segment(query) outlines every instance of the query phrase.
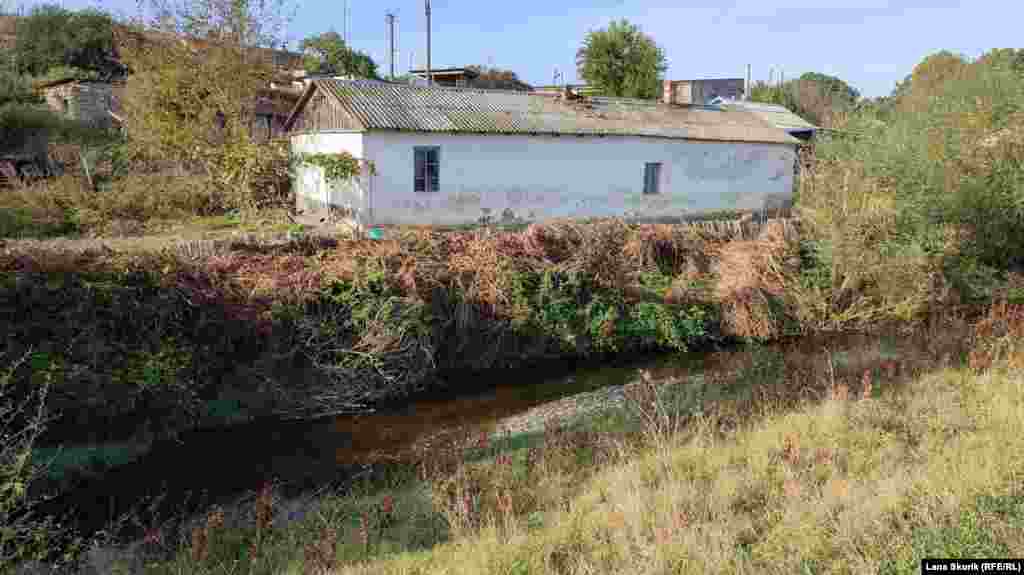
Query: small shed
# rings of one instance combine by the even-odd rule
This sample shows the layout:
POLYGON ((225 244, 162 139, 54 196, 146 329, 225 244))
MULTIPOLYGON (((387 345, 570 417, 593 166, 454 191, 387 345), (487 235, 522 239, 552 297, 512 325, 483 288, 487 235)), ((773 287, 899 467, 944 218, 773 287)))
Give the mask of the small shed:
POLYGON ((374 167, 347 182, 326 181, 322 167, 302 163, 294 181, 299 210, 322 220, 339 216, 361 225, 415 224, 450 225, 487 221, 526 222, 558 217, 620 216, 637 219, 674 219, 720 210, 758 210, 785 206, 791 199, 797 140, 749 113, 702 106, 680 106, 651 101, 606 98, 554 97, 521 92, 439 87, 421 87, 364 80, 317 79, 308 84, 286 123, 293 152, 305 154, 346 152, 374 167))
POLYGON ((79 120, 100 127, 110 127, 119 121, 120 101, 123 96, 124 81, 88 81, 71 78, 66 78, 37 84, 36 88, 41 92, 48 106, 53 110, 69 118, 79 120))

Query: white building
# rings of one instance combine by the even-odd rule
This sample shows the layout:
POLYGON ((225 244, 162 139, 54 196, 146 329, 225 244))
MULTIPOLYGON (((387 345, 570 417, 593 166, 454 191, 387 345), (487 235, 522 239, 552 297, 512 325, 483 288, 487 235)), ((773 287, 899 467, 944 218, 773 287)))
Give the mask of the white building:
POLYGON ((366 225, 419 224, 448 225, 494 221, 533 221, 556 217, 622 216, 639 219, 675 219, 720 210, 759 210, 786 206, 792 195, 796 139, 747 112, 624 99, 555 97, 527 93, 458 88, 428 88, 382 82, 323 79, 310 82, 286 123, 294 153, 349 153, 374 165, 375 176, 365 167, 362 176, 343 183, 325 182, 322 168, 304 163, 298 170, 295 185, 298 209, 321 220, 338 216, 366 225))

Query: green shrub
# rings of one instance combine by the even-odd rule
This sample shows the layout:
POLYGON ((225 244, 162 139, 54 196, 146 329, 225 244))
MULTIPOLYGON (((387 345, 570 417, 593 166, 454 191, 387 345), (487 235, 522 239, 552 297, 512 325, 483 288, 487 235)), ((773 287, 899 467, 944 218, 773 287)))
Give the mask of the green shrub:
POLYGON ((819 309, 806 315, 829 316, 837 323, 889 317, 911 318, 924 310, 936 296, 937 277, 954 284, 970 302, 986 298, 995 269, 1006 269, 1024 262, 1024 129, 1024 76, 990 58, 960 65, 945 81, 925 82, 925 62, 916 73, 912 88, 904 88, 896 96, 899 113, 883 116, 877 108, 867 107, 843 120, 836 135, 822 135, 815 144, 814 169, 802 175, 798 208, 803 222, 806 263, 801 282, 805 291, 819 295, 807 298, 807 306, 819 309), (970 265, 949 265, 949 258, 970 257, 970 265))

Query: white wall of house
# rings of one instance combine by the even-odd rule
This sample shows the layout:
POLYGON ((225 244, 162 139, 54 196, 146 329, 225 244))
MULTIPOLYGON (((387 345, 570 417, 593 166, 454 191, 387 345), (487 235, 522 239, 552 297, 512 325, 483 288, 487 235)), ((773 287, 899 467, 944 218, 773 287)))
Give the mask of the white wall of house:
MULTIPOLYGON (((374 131, 364 134, 360 142, 353 134, 326 134, 292 138, 323 138, 314 146, 321 151, 347 151, 374 162, 377 173, 362 183, 363 206, 373 224, 423 224, 448 225, 479 222, 482 216, 497 221, 535 221, 555 217, 623 216, 637 218, 673 218, 720 210, 754 210, 781 205, 792 197, 795 150, 793 145, 691 141, 636 137, 440 134, 374 131), (440 147, 439 192, 414 192, 414 149, 418 146, 440 147), (658 194, 643 194, 645 163, 661 163, 658 194)), ((298 187, 317 191, 303 180, 298 187)))
MULTIPOLYGON (((342 182, 328 182, 325 177, 323 167, 307 164, 301 164, 296 168, 295 181, 296 207, 308 219, 324 219, 339 218, 362 224, 367 224, 370 180, 366 177, 356 178, 342 182)), ((322 133, 293 135, 290 142, 292 152, 298 154, 334 153, 347 152, 356 158, 364 159, 364 134, 357 132, 328 132, 322 133)))

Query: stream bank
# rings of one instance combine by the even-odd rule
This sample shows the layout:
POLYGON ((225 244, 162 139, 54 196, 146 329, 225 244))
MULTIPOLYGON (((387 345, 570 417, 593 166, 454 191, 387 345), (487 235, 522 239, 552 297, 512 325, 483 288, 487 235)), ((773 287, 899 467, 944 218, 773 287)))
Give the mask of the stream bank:
MULTIPOLYGON (((153 498, 161 498, 159 505, 148 511, 152 520, 178 515, 193 515, 215 504, 229 506, 268 481, 273 481, 284 499, 298 501, 316 489, 342 490, 361 473, 370 473, 381 465, 413 466, 431 444, 464 430, 479 430, 497 438, 508 432, 518 437, 533 435, 554 424, 564 425, 601 412, 621 410, 625 401, 624 386, 639 381, 741 381, 744 386, 767 389, 775 385, 787 361, 805 362, 827 349, 837 368, 848 371, 917 354, 938 343, 921 337, 909 339, 896 332, 811 338, 752 348, 664 355, 616 365, 592 366, 546 378, 538 371, 477 374, 488 378, 486 386, 477 381, 453 382, 450 393, 434 397, 420 397, 402 407, 394 407, 369 414, 335 417, 309 422, 258 422, 222 429, 188 432, 174 441, 158 442, 146 456, 97 478, 78 482, 70 493, 52 503, 52 510, 76 508, 76 521, 83 533, 94 532, 153 498)), ((144 527, 128 526, 119 536, 128 540, 142 536, 144 527)))

